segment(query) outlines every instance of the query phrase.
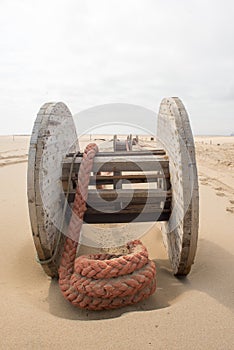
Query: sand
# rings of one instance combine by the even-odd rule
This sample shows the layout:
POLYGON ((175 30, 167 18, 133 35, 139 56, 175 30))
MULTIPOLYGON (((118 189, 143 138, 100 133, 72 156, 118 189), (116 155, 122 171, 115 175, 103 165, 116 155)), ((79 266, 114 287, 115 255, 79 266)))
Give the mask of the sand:
POLYGON ((198 249, 195 263, 187 279, 178 279, 173 276, 162 242, 160 231, 155 227, 143 240, 156 264, 157 270, 157 291, 153 296, 137 305, 113 311, 92 312, 76 309, 62 298, 57 282, 47 277, 35 260, 35 251, 32 239, 27 206, 26 190, 27 150, 29 138, 17 136, 13 142, 12 137, 0 137, 0 144, 0 193, 1 215, 0 296, 1 300, 0 317, 1 336, 0 341, 0 349, 112 349, 234 349, 234 280, 233 276, 234 262, 234 177, 234 138, 197 137, 196 141, 200 186, 200 224, 198 249))

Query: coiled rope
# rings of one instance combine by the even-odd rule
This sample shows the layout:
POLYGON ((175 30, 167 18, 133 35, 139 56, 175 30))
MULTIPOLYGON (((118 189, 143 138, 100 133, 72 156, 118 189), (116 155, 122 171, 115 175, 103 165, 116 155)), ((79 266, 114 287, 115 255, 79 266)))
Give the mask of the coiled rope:
POLYGON ((106 254, 96 254, 80 256, 76 259, 76 252, 84 214, 86 210, 86 202, 88 194, 88 187, 91 170, 92 172, 93 161, 98 149, 97 144, 91 143, 85 149, 79 172, 77 188, 74 203, 73 210, 68 229, 68 238, 65 240, 64 249, 61 259, 59 270, 59 283, 63 296, 75 306, 91 310, 95 310, 112 309, 136 303, 148 297, 153 294, 156 288, 156 271, 154 263, 149 260, 147 250, 139 240, 132 241, 127 244, 128 254, 121 256, 106 254))

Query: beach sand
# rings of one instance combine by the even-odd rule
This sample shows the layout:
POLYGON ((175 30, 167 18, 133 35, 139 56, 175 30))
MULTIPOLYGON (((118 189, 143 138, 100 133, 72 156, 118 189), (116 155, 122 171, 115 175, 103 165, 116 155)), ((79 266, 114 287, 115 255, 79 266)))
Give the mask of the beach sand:
POLYGON ((0 349, 105 349, 135 349, 218 349, 234 349, 234 255, 234 137, 196 137, 196 144, 200 186, 200 223, 198 247, 195 263, 188 277, 184 279, 178 279, 173 276, 162 241, 160 231, 156 226, 143 239, 157 268, 157 289, 155 294, 148 299, 136 305, 112 311, 92 312, 75 308, 62 298, 57 281, 48 278, 34 258, 36 254, 32 238, 27 205, 26 186, 27 155, 29 138, 21 136, 11 137, 0 137, 0 197, 1 213, 0 296, 1 300, 0 315, 0 326, 1 332, 0 349))

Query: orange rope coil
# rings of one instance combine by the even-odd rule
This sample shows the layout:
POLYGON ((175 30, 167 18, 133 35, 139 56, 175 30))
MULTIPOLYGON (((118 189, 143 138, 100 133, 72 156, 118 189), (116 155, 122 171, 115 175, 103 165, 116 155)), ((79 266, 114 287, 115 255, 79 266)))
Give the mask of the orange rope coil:
POLYGON ((112 309, 136 303, 148 297, 155 292, 156 286, 156 271, 154 263, 149 260, 147 250, 139 240, 132 241, 127 244, 128 254, 119 256, 108 254, 96 254, 80 256, 76 259, 76 252, 84 214, 86 210, 86 202, 88 194, 88 187, 91 170, 92 172, 93 161, 98 149, 97 144, 90 144, 86 147, 80 167, 77 187, 72 216, 69 224, 68 233, 68 237, 65 242, 59 269, 59 283, 63 296, 74 305, 84 309, 95 310, 112 309))

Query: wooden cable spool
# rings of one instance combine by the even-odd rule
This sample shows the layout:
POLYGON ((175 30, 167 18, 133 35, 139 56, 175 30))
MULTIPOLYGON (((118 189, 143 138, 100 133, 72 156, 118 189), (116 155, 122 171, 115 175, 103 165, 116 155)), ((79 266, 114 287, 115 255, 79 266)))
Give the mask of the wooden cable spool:
MULTIPOLYGON (((199 209, 198 184, 194 142, 187 113, 181 101, 177 98, 165 98, 161 103, 158 116, 157 139, 161 147, 150 151, 140 149, 134 150, 131 134, 126 140, 119 140, 115 134, 113 141, 113 152, 99 152, 94 160, 93 169, 93 174, 90 178, 87 206, 84 221, 91 224, 119 223, 135 221, 161 221, 163 238, 173 270, 175 275, 188 275, 194 260, 197 244, 199 209), (138 185, 131 191, 122 185, 127 181, 138 185), (147 183, 155 184, 154 189, 145 189, 147 183), (103 185, 111 185, 110 189, 102 189, 103 185), (90 186, 96 186, 95 190, 90 186)), ((41 108, 35 122, 30 144, 28 168, 28 194, 29 210, 33 237, 39 261, 47 274, 52 277, 57 277, 59 261, 64 238, 62 227, 66 203, 71 206, 74 200, 77 182, 77 176, 83 154, 80 152, 75 127, 71 113, 63 103, 47 103, 41 108)))

